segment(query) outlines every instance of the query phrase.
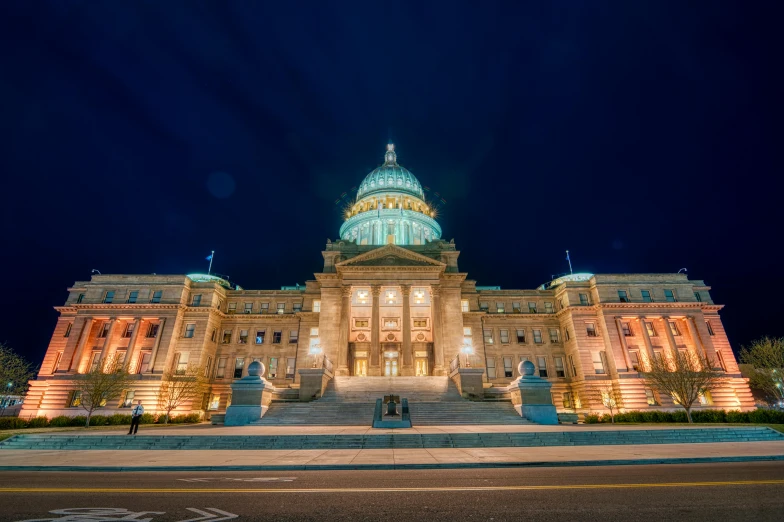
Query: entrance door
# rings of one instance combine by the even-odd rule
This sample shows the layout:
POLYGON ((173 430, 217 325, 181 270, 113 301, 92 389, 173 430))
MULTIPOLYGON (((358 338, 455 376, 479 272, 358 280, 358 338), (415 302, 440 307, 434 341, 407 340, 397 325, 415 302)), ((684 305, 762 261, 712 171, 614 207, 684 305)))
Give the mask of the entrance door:
POLYGON ((398 376, 398 361, 395 359, 386 359, 385 362, 385 371, 384 376, 398 376))
POLYGON ((355 361, 354 376, 367 376, 367 359, 356 359, 355 361))
POLYGON ((416 359, 416 371, 415 376, 428 376, 428 368, 427 359, 416 359))

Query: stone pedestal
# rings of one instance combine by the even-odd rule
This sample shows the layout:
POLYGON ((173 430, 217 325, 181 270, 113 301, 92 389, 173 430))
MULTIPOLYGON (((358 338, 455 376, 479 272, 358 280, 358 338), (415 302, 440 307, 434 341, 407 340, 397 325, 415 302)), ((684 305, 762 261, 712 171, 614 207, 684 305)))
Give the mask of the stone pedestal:
POLYGON ((232 392, 232 404, 227 408, 224 420, 224 426, 235 426, 246 425, 263 417, 269 406, 274 388, 267 380, 262 377, 264 370, 264 364, 254 360, 248 367, 248 376, 234 381, 231 386, 232 392))
POLYGON ((555 406, 553 405, 550 391, 552 384, 546 380, 534 375, 535 367, 531 361, 523 361, 518 367, 521 377, 511 383, 508 389, 510 393, 514 407, 523 418, 539 424, 552 425, 558 424, 558 418, 555 406))
POLYGON ((475 401, 484 401, 484 392, 483 379, 484 369, 480 368, 458 368, 452 377, 459 391, 464 399, 475 401))
POLYGON ((300 379, 299 398, 300 402, 306 402, 320 398, 325 390, 328 383, 332 376, 325 368, 310 368, 308 369, 298 369, 300 379))

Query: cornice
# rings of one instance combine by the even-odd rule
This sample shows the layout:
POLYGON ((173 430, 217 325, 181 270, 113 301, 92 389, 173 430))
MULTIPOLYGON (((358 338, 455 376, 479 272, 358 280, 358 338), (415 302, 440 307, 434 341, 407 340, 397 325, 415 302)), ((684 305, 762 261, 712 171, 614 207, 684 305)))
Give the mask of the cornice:
POLYGON ((76 307, 72 306, 54 306, 53 309, 62 314, 63 313, 77 313, 78 309, 76 307))
POLYGON ((438 266, 352 266, 338 267, 339 273, 350 272, 429 272, 444 272, 446 265, 440 267, 438 266))
POLYGON ((131 310, 179 309, 183 310, 187 308, 185 305, 179 304, 162 304, 158 303, 154 304, 141 303, 137 304, 123 303, 114 304, 100 303, 95 304, 75 304, 70 306, 77 310, 105 310, 109 311, 130 309, 131 310))
MULTIPOLYGON (((723 305, 708 304, 699 302, 668 302, 637 303, 599 303, 591 306, 597 309, 659 309, 687 309, 720 310, 725 306, 723 305)), ((574 308, 591 308, 589 307, 571 307, 570 305, 569 309, 574 308)))

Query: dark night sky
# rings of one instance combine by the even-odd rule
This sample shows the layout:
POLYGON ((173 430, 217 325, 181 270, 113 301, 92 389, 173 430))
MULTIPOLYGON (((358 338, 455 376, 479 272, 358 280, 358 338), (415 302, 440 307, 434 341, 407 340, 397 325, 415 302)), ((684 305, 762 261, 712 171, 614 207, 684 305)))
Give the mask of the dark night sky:
POLYGON ((454 238, 461 253, 460 267, 480 284, 529 289, 568 269, 563 250, 571 250, 576 270, 599 272, 674 272, 686 266, 691 277, 711 284, 734 348, 761 335, 782 335, 781 203, 783 92, 781 2, 447 2, 120 2, 8 0, 0 5, 0 144, 3 298, 0 302, 0 337, 38 363, 46 348, 67 287, 96 268, 105 273, 183 273, 207 270, 206 254, 216 249, 215 269, 248 288, 275 288, 311 279, 322 263, 320 252, 327 238, 336 238, 342 218, 334 201, 381 162, 388 138, 396 142, 400 163, 447 200, 439 218, 446 240, 454 238))

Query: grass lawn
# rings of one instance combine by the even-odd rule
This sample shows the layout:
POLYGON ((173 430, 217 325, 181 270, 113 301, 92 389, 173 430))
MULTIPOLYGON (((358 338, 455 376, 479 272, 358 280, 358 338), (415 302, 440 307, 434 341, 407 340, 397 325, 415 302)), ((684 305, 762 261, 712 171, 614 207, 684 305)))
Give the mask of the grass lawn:
MULTIPOLYGON (((685 422, 675 423, 643 423, 621 422, 616 422, 614 425, 621 426, 637 426, 642 428, 646 427, 659 426, 684 427, 696 426, 705 427, 726 427, 730 426, 737 427, 747 427, 754 426, 758 427, 762 426, 771 428, 784 434, 784 424, 766 424, 744 423, 696 423, 690 424, 685 422)), ((607 423, 590 424, 590 426, 594 426, 611 427, 613 424, 607 423)))
MULTIPOLYGON (((104 430, 122 430, 128 428, 130 425, 109 425, 105 426, 92 426, 88 428, 80 427, 63 427, 41 428, 28 428, 8 430, 0 430, 0 441, 4 440, 18 434, 43 433, 68 432, 74 432, 79 433, 87 430, 91 431, 104 430)), ((172 424, 142 424, 139 429, 145 431, 151 428, 154 429, 181 428, 189 426, 209 425, 209 422, 193 423, 188 424, 184 423, 172 424)))

